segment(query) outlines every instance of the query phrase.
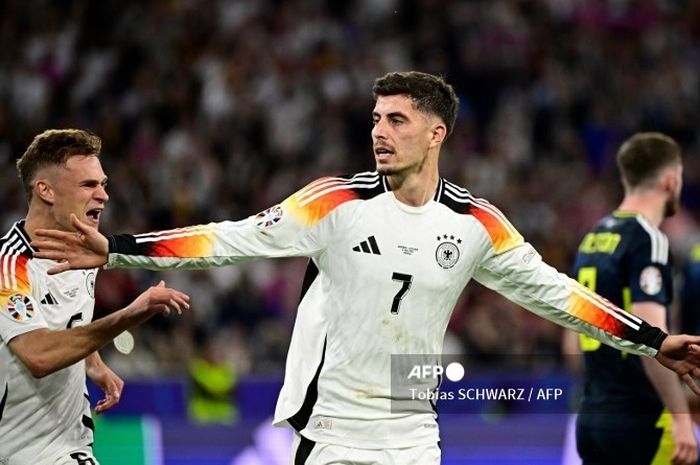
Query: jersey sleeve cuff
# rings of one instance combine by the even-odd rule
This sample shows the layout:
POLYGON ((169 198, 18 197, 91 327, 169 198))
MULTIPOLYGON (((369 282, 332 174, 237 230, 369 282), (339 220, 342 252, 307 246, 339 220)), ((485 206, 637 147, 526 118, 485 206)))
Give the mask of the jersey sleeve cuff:
POLYGON ((108 254, 132 254, 137 251, 137 246, 134 235, 122 234, 120 235, 112 235, 108 237, 108 254))
POLYGON ((652 326, 643 321, 639 329, 636 333, 635 337, 630 339, 634 342, 643 344, 656 350, 659 351, 663 342, 666 338, 669 335, 657 327, 652 326))

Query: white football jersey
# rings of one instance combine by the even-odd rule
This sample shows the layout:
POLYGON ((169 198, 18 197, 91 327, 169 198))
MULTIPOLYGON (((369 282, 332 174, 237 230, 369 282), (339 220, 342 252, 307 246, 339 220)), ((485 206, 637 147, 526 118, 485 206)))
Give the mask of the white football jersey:
POLYGON ((89 450, 93 442, 93 425, 85 381, 85 365, 82 361, 40 379, 35 378, 9 348, 8 343, 16 336, 42 328, 60 330, 90 323, 93 317, 95 277, 97 270, 80 270, 49 276, 45 273, 56 262, 34 258, 29 239, 23 228, 23 222, 17 222, 0 241, 0 368, 0 450, 0 463, 11 465, 40 464, 53 464, 66 459, 75 451, 89 450))
POLYGON ((137 235, 111 236, 109 266, 185 269, 227 265, 249 258, 303 256, 310 258, 287 360, 285 380, 276 408, 275 424, 289 423, 311 441, 372 449, 407 447, 439 441, 436 414, 429 402, 415 404, 413 410, 392 411, 391 370, 392 354, 440 354, 447 325, 457 299, 472 278, 549 320, 585 332, 626 351, 654 355, 665 334, 614 306, 541 261, 540 257, 496 208, 446 180, 441 180, 434 198, 422 207, 411 207, 399 202, 391 191, 386 178, 373 171, 352 176, 322 178, 305 187, 281 203, 247 219, 137 235))

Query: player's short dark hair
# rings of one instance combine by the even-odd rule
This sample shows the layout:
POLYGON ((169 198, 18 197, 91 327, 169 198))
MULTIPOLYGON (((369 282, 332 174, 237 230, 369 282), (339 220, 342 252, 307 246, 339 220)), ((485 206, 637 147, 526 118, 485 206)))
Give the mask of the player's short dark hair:
POLYGON ((16 163, 19 174, 26 192, 31 200, 33 187, 32 183, 37 172, 41 168, 48 165, 64 166, 70 157, 78 155, 89 155, 99 157, 102 143, 100 138, 89 131, 77 129, 50 129, 43 132, 35 137, 22 156, 16 163))
POLYGON ((681 163, 681 149, 677 142, 669 136, 656 132, 636 133, 622 144, 617 154, 617 164, 623 179, 630 188, 636 188, 654 180, 661 170, 670 166, 681 163))
POLYGON ((452 86, 445 82, 442 77, 416 71, 392 72, 374 80, 373 93, 375 99, 379 96, 404 95, 411 97, 417 110, 426 113, 430 113, 440 117, 447 127, 447 136, 451 133, 455 125, 459 100, 452 86))

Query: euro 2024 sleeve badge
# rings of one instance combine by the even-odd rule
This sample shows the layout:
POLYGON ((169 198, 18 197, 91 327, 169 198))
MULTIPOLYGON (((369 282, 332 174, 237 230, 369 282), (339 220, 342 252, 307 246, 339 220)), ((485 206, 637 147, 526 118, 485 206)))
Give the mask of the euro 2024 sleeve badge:
POLYGON ((269 208, 264 211, 257 214, 255 218, 255 222, 258 229, 265 229, 274 226, 279 223, 282 218, 284 214, 284 211, 280 205, 276 205, 269 208))
POLYGON ((31 319, 34 315, 34 303, 32 298, 28 295, 22 293, 18 293, 9 297, 7 305, 7 311, 16 321, 26 321, 31 319))

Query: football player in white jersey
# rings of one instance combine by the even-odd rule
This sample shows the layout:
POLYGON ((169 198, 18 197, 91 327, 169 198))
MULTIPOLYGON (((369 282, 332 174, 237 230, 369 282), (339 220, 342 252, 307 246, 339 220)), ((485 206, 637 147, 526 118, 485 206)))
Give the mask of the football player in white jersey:
POLYGON ((633 353, 655 357, 681 375, 700 394, 690 375, 699 375, 700 336, 669 336, 597 296, 546 264, 497 208, 438 175, 438 159, 442 144, 455 125, 458 101, 452 87, 436 76, 418 72, 389 73, 375 82, 372 138, 377 171, 316 180, 273 207, 241 221, 228 221, 153 233, 105 237, 73 218, 72 223, 81 232, 37 231, 46 239, 37 241, 42 257, 63 260, 52 272, 105 265, 159 269, 187 269, 221 266, 252 258, 302 256, 310 258, 286 365, 285 379, 275 413, 275 424, 288 424, 296 430, 292 461, 294 465, 356 464, 405 464, 437 465, 440 461, 437 415, 429 401, 401 404, 404 395, 392 389, 392 355, 411 354, 439 357, 446 328, 457 298, 472 278, 543 317, 633 353))
POLYGON ((92 453, 93 427, 85 382, 87 374, 107 395, 95 406, 98 413, 116 405, 121 394, 123 381, 102 362, 97 350, 123 331, 140 323, 158 312, 180 311, 188 307, 186 295, 161 284, 146 291, 125 308, 92 323, 96 269, 73 271, 57 276, 48 276, 47 271, 55 262, 37 257, 30 243, 36 229, 49 227, 73 231, 69 221, 71 214, 77 215, 96 229, 108 198, 105 188, 107 179, 98 160, 101 142, 97 136, 81 130, 50 130, 37 135, 17 165, 30 201, 26 219, 16 222, 0 240, 0 463, 7 465, 94 465, 98 463, 92 453))

